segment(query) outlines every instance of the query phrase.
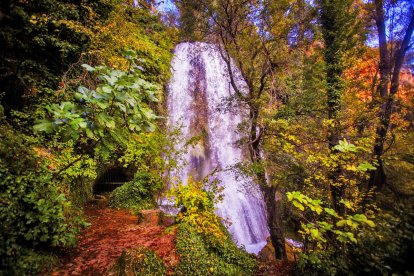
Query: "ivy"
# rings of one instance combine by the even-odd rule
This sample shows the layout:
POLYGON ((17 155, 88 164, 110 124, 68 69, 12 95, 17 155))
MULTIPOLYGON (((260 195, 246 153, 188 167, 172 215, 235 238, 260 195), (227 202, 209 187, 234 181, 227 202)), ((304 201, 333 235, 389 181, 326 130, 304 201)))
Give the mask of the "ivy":
POLYGON ((86 225, 79 216, 77 210, 60 187, 60 183, 53 181, 51 172, 48 168, 49 159, 42 158, 34 147, 34 140, 17 133, 3 120, 0 132, 0 183, 0 222, 0 254, 2 258, 2 266, 0 270, 0 274, 17 275, 36 274, 43 264, 51 260, 49 249, 53 247, 75 245, 76 237, 82 227, 86 225))

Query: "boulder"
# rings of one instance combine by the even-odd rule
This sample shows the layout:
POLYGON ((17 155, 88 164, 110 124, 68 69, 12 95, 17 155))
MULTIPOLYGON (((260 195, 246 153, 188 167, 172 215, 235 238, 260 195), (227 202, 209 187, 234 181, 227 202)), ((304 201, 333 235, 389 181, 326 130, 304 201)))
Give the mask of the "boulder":
MULTIPOLYGON (((297 242, 293 243, 291 239, 287 239, 285 243, 285 247, 287 258, 290 261, 296 261, 298 258, 298 253, 301 252, 301 246, 304 246, 299 242, 297 242)), ((263 249, 259 252, 258 256, 259 260, 266 262, 272 261, 276 261, 275 254, 275 250, 271 242, 270 238, 271 237, 267 238, 267 243, 263 249)))
POLYGON ((267 238, 267 243, 263 249, 259 252, 258 256, 259 260, 260 260, 264 262, 274 261, 275 259, 275 250, 271 242, 270 237, 267 238))
POLYGON ((161 212, 160 215, 159 224, 164 226, 167 227, 174 225, 176 221, 176 217, 174 215, 170 215, 163 212, 161 212))
POLYGON ((90 201, 91 204, 95 205, 99 208, 103 208, 107 207, 109 203, 108 198, 102 195, 94 195, 92 199, 90 201))
POLYGON ((159 223, 160 219, 160 215, 161 211, 158 209, 153 209, 149 210, 142 210, 138 212, 138 223, 145 223, 149 224, 156 225, 159 223))

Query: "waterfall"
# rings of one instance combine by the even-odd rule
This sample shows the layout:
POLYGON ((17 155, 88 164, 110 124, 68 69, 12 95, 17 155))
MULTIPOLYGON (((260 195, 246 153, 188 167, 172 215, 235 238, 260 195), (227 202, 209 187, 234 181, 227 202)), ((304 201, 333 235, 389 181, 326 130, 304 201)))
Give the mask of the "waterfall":
MULTIPOLYGON (((245 247, 248 252, 257 254, 263 247, 269 234, 267 227, 263 198, 257 186, 252 181, 245 177, 236 177, 235 172, 227 169, 246 158, 245 150, 234 144, 241 138, 237 131, 238 125, 242 122, 243 112, 236 104, 230 112, 225 113, 217 111, 223 99, 232 95, 234 91, 231 86, 227 68, 217 46, 205 43, 196 42, 192 43, 182 43, 176 46, 175 53, 172 63, 172 76, 168 88, 168 126, 172 127, 182 125, 182 135, 187 139, 196 136, 203 137, 188 152, 184 157, 185 164, 180 172, 174 172, 174 177, 185 183, 190 175, 199 180, 216 168, 222 170, 216 176, 220 181, 220 185, 224 187, 223 193, 224 197, 223 201, 217 205, 217 214, 222 218, 231 222, 228 228, 235 242, 245 247)), ((244 82, 240 76, 240 72, 235 67, 234 72, 238 79, 238 83, 243 86, 244 82)), ((184 147, 184 142, 176 147, 184 147)))

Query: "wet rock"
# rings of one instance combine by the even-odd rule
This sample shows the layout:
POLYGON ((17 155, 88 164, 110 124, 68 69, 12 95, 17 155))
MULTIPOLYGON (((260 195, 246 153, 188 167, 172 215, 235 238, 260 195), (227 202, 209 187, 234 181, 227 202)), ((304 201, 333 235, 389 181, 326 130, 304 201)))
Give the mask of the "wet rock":
POLYGON ((154 209, 150 210, 142 210, 138 212, 138 223, 146 223, 150 224, 155 225, 159 224, 161 211, 157 209, 154 209))
POLYGON ((90 202, 92 205, 96 205, 99 208, 103 208, 107 207, 109 202, 107 197, 106 197, 102 195, 94 195, 94 196, 90 201, 90 202))
POLYGON ((175 224, 176 220, 176 217, 172 215, 169 215, 163 212, 161 212, 160 215, 159 224, 165 226, 165 227, 169 227, 175 224))
POLYGON ((271 242, 270 237, 267 238, 267 243, 263 249, 259 252, 258 256, 259 260, 264 262, 273 261, 275 260, 275 250, 271 242))
MULTIPOLYGON (((298 254, 301 250, 301 246, 304 246, 299 242, 297 242, 290 239, 286 239, 285 246, 286 253, 288 261, 296 261, 298 258, 298 254)), ((267 238, 267 243, 263 249, 259 252, 258 257, 259 260, 265 262, 274 261, 276 260, 275 255, 275 250, 271 242, 270 238, 271 237, 267 238)))

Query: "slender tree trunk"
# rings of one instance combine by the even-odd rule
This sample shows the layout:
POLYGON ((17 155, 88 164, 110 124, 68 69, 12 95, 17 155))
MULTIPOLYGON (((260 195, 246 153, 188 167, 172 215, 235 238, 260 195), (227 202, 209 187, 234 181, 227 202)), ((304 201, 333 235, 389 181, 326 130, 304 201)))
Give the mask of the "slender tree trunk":
MULTIPOLYGON (((270 187, 267 181, 264 170, 256 171, 256 177, 259 183, 258 184, 265 200, 267 215, 267 224, 269 228, 272 244, 275 249, 275 257, 278 259, 286 259, 285 240, 282 224, 283 225, 281 212, 282 210, 280 200, 278 202, 276 195, 277 189, 273 187, 270 187)), ((230 57, 225 46, 225 41, 223 36, 221 36, 221 42, 223 43, 225 50, 220 52, 223 59, 226 63, 229 74, 231 84, 237 95, 244 100, 248 102, 249 108, 250 131, 249 136, 249 152, 251 161, 253 164, 261 166, 262 162, 261 150, 260 149, 262 133, 257 133, 258 129, 259 108, 253 103, 254 101, 246 99, 239 90, 236 84, 232 70, 230 57)), ((254 92, 252 86, 249 86, 249 96, 250 98, 254 97, 254 92)))
MULTIPOLYGON (((264 197, 267 214, 267 224, 269 228, 270 236, 272 244, 275 250, 275 255, 276 259, 286 259, 285 240, 283 228, 283 224, 281 212, 282 212, 281 200, 277 195, 277 188, 269 185, 265 175, 264 169, 258 169, 256 172, 256 177, 259 183, 258 183, 264 197)), ((257 132, 258 124, 257 126, 258 112, 257 107, 251 107, 250 114, 251 125, 250 132, 250 137, 249 150, 252 163, 261 166, 262 160, 260 149, 261 138, 257 132)))
MULTIPOLYGON (((340 107, 341 95, 343 92, 343 88, 341 76, 342 76, 342 68, 337 59, 337 57, 333 57, 330 53, 326 53, 325 58, 327 61, 327 80, 328 88, 327 86, 328 102, 328 117, 332 122, 332 123, 328 131, 328 146, 332 153, 338 152, 334 147, 338 144, 340 137, 340 122, 338 118, 340 107)), ((344 211, 344 205, 339 202, 344 197, 345 187, 341 184, 337 182, 341 173, 341 167, 338 165, 329 172, 328 177, 331 183, 330 189, 333 207, 338 213, 342 214, 344 211)))
POLYGON ((410 40, 412 36, 414 28, 414 13, 412 14, 402 42, 395 55, 393 61, 390 60, 390 54, 387 43, 384 11, 383 4, 384 6, 383 0, 375 0, 375 18, 378 34, 380 57, 379 71, 380 77, 380 81, 378 87, 378 93, 382 101, 379 117, 380 121, 376 131, 376 137, 373 150, 374 158, 377 163, 377 170, 370 172, 369 188, 373 188, 378 190, 382 188, 386 182, 386 176, 382 159, 383 154, 391 117, 395 100, 395 96, 398 91, 399 87, 400 72, 403 65, 406 52, 409 48, 410 40), (393 71, 391 65, 393 63, 393 71))

